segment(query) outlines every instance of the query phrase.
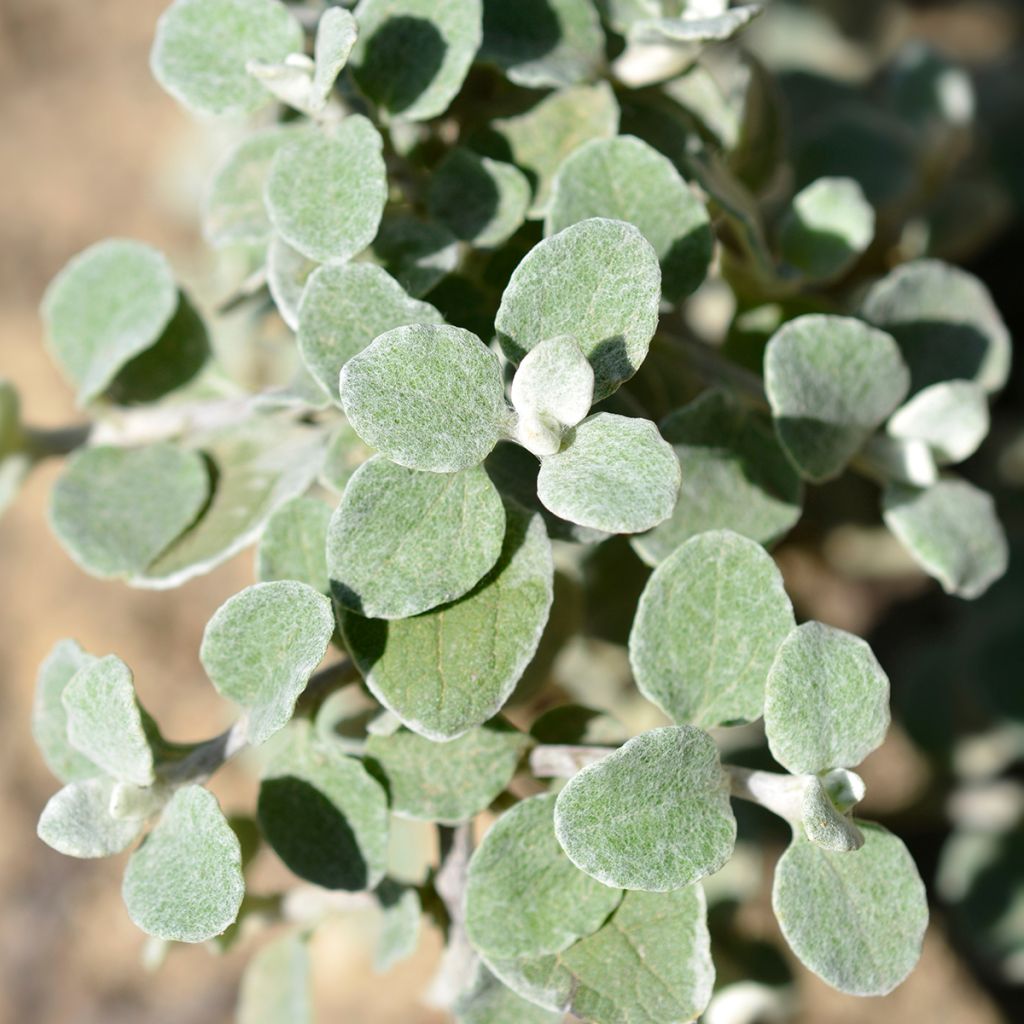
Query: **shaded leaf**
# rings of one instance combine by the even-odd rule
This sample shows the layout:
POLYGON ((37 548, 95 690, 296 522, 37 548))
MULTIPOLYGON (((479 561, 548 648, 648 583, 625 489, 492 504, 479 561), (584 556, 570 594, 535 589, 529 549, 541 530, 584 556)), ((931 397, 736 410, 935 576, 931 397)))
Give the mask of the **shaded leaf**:
POLYGON ((384 217, 372 246, 372 256, 411 296, 420 297, 430 291, 457 267, 459 260, 458 240, 443 224, 400 212, 387 212, 384 217))
POLYGON ((374 969, 379 973, 385 973, 398 963, 410 957, 415 951, 419 940, 422 909, 419 894, 415 888, 402 886, 385 878, 376 891, 382 914, 381 928, 374 954, 374 969))
POLYGON ((280 580, 297 580, 324 594, 330 593, 325 554, 328 525, 332 514, 331 506, 315 498, 297 497, 279 507, 269 519, 260 541, 257 553, 256 574, 261 582, 280 580))
POLYGON ((242 977, 235 1019, 237 1024, 314 1024, 311 984, 311 968, 307 942, 301 934, 288 934, 265 945, 251 958, 242 977))
POLYGON ((560 1024, 564 1015, 560 1012, 547 1010, 525 1000, 503 984, 482 963, 477 962, 468 986, 459 996, 452 1010, 457 1024, 560 1024))
POLYGON ((295 332, 300 328, 299 311, 307 282, 319 264, 292 247, 278 235, 274 235, 267 249, 266 264, 267 286, 279 314, 287 326, 295 332))

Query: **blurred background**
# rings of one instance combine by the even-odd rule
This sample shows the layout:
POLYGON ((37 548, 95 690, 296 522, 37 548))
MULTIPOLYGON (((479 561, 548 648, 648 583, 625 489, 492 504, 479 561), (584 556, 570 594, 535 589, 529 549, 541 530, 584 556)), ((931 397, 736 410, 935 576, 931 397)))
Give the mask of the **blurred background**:
MULTIPOLYGON (((785 845, 785 833, 754 815, 745 827, 760 840, 718 888, 714 913, 720 974, 786 985, 791 998, 781 1020, 820 1024, 1024 1021, 1024 544, 1024 373, 1018 360, 1010 386, 998 401, 991 441, 963 470, 994 494, 1017 556, 1007 577, 976 603, 946 598, 893 554, 875 530, 877 499, 862 481, 845 479, 817 492, 802 525, 777 553, 798 612, 868 636, 892 679, 895 724, 888 742, 863 766, 869 794, 862 816, 879 820, 907 840, 929 888, 934 913, 921 965, 889 998, 862 1000, 835 994, 784 953, 768 903, 772 863, 785 845), (833 529, 836 507, 848 525, 833 529)), ((231 1020, 238 977, 253 944, 217 956, 204 948, 176 948, 155 973, 144 968, 145 941, 129 921, 118 894, 123 859, 78 862, 52 852, 34 837, 38 812, 56 787, 30 739, 29 718, 36 668, 56 640, 71 635, 96 654, 116 651, 134 667, 141 700, 173 739, 197 741, 229 722, 228 710, 204 679, 197 656, 203 625, 223 600, 251 581, 251 552, 174 592, 147 592, 90 579, 75 568, 45 527, 45 502, 58 465, 36 471, 0 526, 0 787, 0 1024, 209 1024, 231 1020)), ((210 128, 196 125, 154 84, 147 65, 153 26, 166 0, 0 0, 0 373, 18 385, 30 423, 54 427, 76 421, 70 392, 43 351, 36 308, 44 286, 70 256, 102 236, 129 236, 147 241, 169 252, 182 279, 200 299, 211 300, 209 258, 198 235, 196 210, 206 178, 227 141, 210 128)), ((971 74, 978 108, 964 183, 948 212, 943 252, 985 280, 1015 337, 1024 335, 1024 8, 996 0, 902 4, 879 0, 821 0, 802 20, 821 32, 793 33, 792 4, 781 3, 752 30, 749 45, 796 76, 848 67, 867 52, 862 77, 911 39, 924 42, 971 74)), ((380 981, 371 970, 373 920, 350 914, 319 929, 312 945, 320 1020, 350 1024, 414 1024, 445 1019, 419 1004, 438 957, 439 938, 426 928, 419 953, 380 981)), ((218 776, 213 787, 227 810, 252 805, 256 788, 242 762, 218 776)), ((606 657, 609 692, 621 685, 621 657, 593 623, 593 652, 606 657)), ((844 154, 836 143, 834 173, 851 173, 844 154)))

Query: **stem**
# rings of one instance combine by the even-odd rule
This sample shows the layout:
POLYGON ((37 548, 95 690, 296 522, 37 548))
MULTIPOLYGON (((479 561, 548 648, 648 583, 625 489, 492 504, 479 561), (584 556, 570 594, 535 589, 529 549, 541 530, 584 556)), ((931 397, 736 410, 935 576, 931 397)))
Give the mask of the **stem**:
POLYGON ((65 456, 77 448, 85 444, 94 428, 92 424, 82 424, 48 430, 28 427, 24 428, 25 448, 33 459, 38 460, 55 456, 65 456))
POLYGON ((758 804, 792 824, 802 822, 803 795, 807 782, 805 777, 749 769, 739 766, 725 764, 724 768, 729 777, 732 796, 758 804))
POLYGON ((614 748, 610 747, 575 745, 552 745, 535 746, 529 756, 530 769, 536 778, 571 778, 588 765, 598 762, 613 752, 614 748))
POLYGON ((446 948, 426 998, 429 1004, 440 1009, 450 1009, 472 975, 477 958, 466 936, 464 917, 464 902, 469 860, 473 850, 472 824, 467 822, 454 827, 439 826, 441 862, 433 880, 435 889, 444 904, 449 920, 446 948))

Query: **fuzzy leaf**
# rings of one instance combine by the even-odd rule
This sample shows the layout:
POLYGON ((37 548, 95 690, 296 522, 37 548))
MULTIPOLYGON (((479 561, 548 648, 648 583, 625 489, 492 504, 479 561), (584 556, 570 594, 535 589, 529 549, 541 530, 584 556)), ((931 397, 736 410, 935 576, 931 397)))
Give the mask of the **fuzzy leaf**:
POLYGON ((387 787, 392 812, 401 816, 450 824, 468 820, 488 807, 511 781, 521 756, 529 744, 529 738, 498 719, 465 733, 457 739, 439 744, 402 728, 390 735, 371 735, 366 742, 366 757, 372 771, 387 787))
POLYGON ((91 778, 68 784, 54 795, 45 806, 38 823, 37 835, 50 847, 65 855, 80 858, 96 858, 114 855, 124 850, 132 843, 142 830, 143 822, 137 819, 117 819, 110 814, 111 794, 116 783, 108 778, 91 778))
POLYGON ((638 21, 631 27, 629 35, 631 41, 647 44, 681 47, 687 49, 699 43, 718 42, 732 38, 762 10, 762 3, 730 7, 716 4, 714 12, 699 11, 691 15, 687 10, 682 17, 667 17, 638 21))
POLYGON ((635 737, 609 756, 581 770, 559 794, 555 811, 555 831, 562 848, 579 868, 607 885, 662 893, 684 887, 718 870, 732 854, 737 827, 729 802, 729 786, 712 737, 696 727, 685 725, 651 730, 635 737))
POLYGON ((298 697, 325 654, 335 627, 329 599, 306 584, 292 580, 254 584, 229 599, 216 611, 205 628, 199 657, 217 692, 247 710, 246 738, 254 745, 262 743, 289 722, 298 697))
POLYGON ((804 790, 801 809, 804 834, 810 842, 826 850, 837 852, 852 852, 862 847, 864 842, 863 834, 846 814, 841 813, 834 804, 822 781, 816 777, 810 777, 804 790))
POLYGON ((703 532, 687 541, 656 567, 640 599, 629 642, 630 659, 640 691, 678 722, 688 722, 706 727, 755 720, 762 712, 766 678, 779 645, 795 626, 793 611, 776 564, 760 545, 729 530, 703 532))
POLYGON ((502 981, 527 999, 553 1011, 572 1014, 595 1024, 662 1024, 666 1021, 689 1021, 698 1018, 709 1001, 714 980, 704 894, 701 885, 694 885, 666 894, 627 892, 617 910, 602 928, 558 955, 527 959, 495 960, 487 964, 502 981))
POLYGON ((534 184, 533 199, 528 216, 539 220, 546 212, 555 175, 565 159, 582 144, 594 138, 613 138, 618 132, 619 110, 612 87, 606 82, 602 81, 592 85, 572 86, 549 94, 524 113, 492 121, 492 127, 505 142, 511 161, 527 174, 534 184))
POLYGON ((785 260, 811 280, 825 280, 839 276, 866 250, 874 235, 875 214, 858 183, 852 178, 818 178, 796 195, 783 219, 780 232, 781 253, 785 260))
POLYGON ((67 736, 72 746, 95 764, 117 779, 140 786, 149 786, 154 780, 154 761, 143 713, 136 699, 131 670, 122 660, 112 654, 87 664, 76 673, 64 688, 62 699, 67 717, 67 736))
POLYGON ((432 215, 447 226, 454 236, 479 248, 495 248, 504 243, 523 223, 531 200, 531 185, 524 173, 512 164, 480 156, 468 149, 456 148, 450 152, 431 177, 428 199, 432 215))
POLYGON ((553 455, 559 450, 564 428, 575 426, 586 417, 593 400, 594 372, 578 343, 570 336, 560 336, 544 340, 528 352, 513 377, 510 392, 511 401, 518 415, 517 434, 520 443, 537 455, 553 455))
POLYGON ((599 412, 566 434, 561 451, 542 460, 536 491, 546 508, 562 518, 583 526, 614 533, 634 533, 649 529, 671 515, 680 487, 680 467, 674 453, 650 421, 625 417, 599 412))
POLYGON ((224 932, 236 919, 245 890, 239 840, 225 819, 215 797, 201 786, 189 785, 178 790, 167 805, 158 824, 132 856, 126 870, 122 892, 130 918, 146 933, 166 940, 192 943, 204 941, 224 932))
POLYGON ((480 465, 452 474, 429 473, 406 469, 378 456, 361 466, 352 477, 328 530, 327 562, 333 593, 339 605, 372 618, 403 619, 466 595, 491 569, 500 555, 505 527, 505 513, 499 494, 480 465))
POLYGON ((360 115, 350 115, 329 135, 311 134, 296 140, 279 150, 273 160, 265 189, 265 201, 272 224, 286 242, 305 256, 318 262, 343 262, 368 246, 377 233, 387 195, 387 182, 380 135, 368 119, 360 115))
POLYGON ((306 285, 299 311, 298 344, 300 353, 307 367, 336 403, 340 401, 338 389, 340 371, 347 361, 367 347, 375 338, 396 327, 420 323, 442 323, 443 317, 432 305, 410 298, 398 283, 382 268, 370 263, 357 263, 349 265, 321 267, 311 275, 306 285))
POLYGON ((264 189, 273 159, 282 147, 302 136, 309 129, 299 125, 283 125, 262 131, 248 137, 235 147, 214 176, 205 200, 203 212, 203 230, 206 241, 218 248, 233 245, 257 245, 269 242, 273 231, 263 198, 264 189))
POLYGON ((374 954, 374 970, 379 973, 385 973, 398 963, 413 955, 418 945, 422 912, 421 900, 416 888, 402 886, 386 878, 376 890, 382 914, 381 928, 374 954))
POLYGON ((832 769, 856 766, 883 741, 889 725, 889 681, 867 643, 862 638, 812 620, 797 627, 781 644, 768 674, 764 707, 765 731, 773 757, 793 774, 818 774, 832 769))
POLYGON ((411 325, 388 331, 344 365, 340 380, 340 397, 353 428, 365 442, 404 467, 438 473, 453 473, 479 464, 502 436, 509 418, 497 357, 470 331, 444 325, 411 325))
POLYGON ((267 286, 279 314, 287 326, 294 331, 299 330, 299 310, 308 279, 320 264, 311 260, 292 247, 276 233, 267 247, 266 264, 267 286))
POLYGON ((593 366, 595 377, 595 402, 613 393, 621 383, 633 376, 647 355, 649 344, 657 326, 661 275, 654 249, 634 226, 618 221, 594 218, 573 225, 537 244, 516 268, 503 295, 495 323, 500 344, 509 360, 519 363, 530 350, 547 339, 563 335, 574 337, 593 366))
POLYGON ((890 336, 850 317, 810 314, 784 324, 771 339, 765 352, 765 384, 779 439, 801 474, 818 483, 835 477, 906 396, 910 378, 896 343, 890 336))
POLYGON ((389 622, 343 612, 339 618, 348 649, 374 695, 412 730, 432 740, 451 740, 489 719, 503 706, 536 651, 552 602, 553 570, 550 545, 542 518, 509 503, 506 507, 507 523, 501 556, 491 572, 464 598, 413 618, 389 622))
POLYGON ((35 741, 47 765, 53 774, 64 783, 83 781, 99 774, 99 768, 70 744, 67 735, 67 716, 62 699, 63 692, 70 681, 79 670, 95 663, 97 659, 83 650, 75 640, 63 639, 55 645, 40 666, 37 677, 32 714, 32 730, 35 741))
POLYGON ((85 448, 72 455, 51 493, 50 522, 55 534, 74 561, 90 574, 104 578, 129 576, 144 571, 191 525, 207 500, 209 485, 208 471, 200 455, 166 444, 156 444, 140 448, 100 447, 85 448))
POLYGON ((355 11, 361 34, 352 56, 353 73, 359 87, 377 106, 381 116, 410 121, 428 120, 443 113, 460 90, 482 40, 482 0, 362 0, 355 11))
POLYGON ((629 135, 611 139, 594 140, 576 150, 560 167, 554 182, 552 197, 545 222, 545 233, 550 235, 587 218, 600 217, 615 219, 633 224, 653 246, 661 265, 664 297, 676 303, 694 291, 705 277, 712 255, 713 239, 706 207, 681 177, 670 160, 642 140, 629 135))
POLYGON ((513 5, 500 0, 484 0, 483 39, 479 59, 494 64, 505 72, 510 81, 526 88, 545 88, 576 84, 596 78, 604 63, 605 39, 597 12, 591 0, 523 0, 513 5))
POLYGON ((370 889, 380 883, 386 869, 388 826, 386 793, 357 760, 316 738, 308 721, 294 722, 263 771, 258 802, 258 817, 264 836, 284 863, 298 876, 325 888, 355 891, 370 889))
POLYGON ((630 542, 644 561, 654 567, 670 555, 681 543, 707 530, 728 529, 766 545, 777 539, 796 523, 801 514, 803 494, 801 479, 777 441, 769 421, 744 406, 727 391, 716 389, 704 392, 690 404, 669 415, 661 424, 661 434, 673 447, 683 469, 681 490, 671 517, 647 533, 635 537, 630 542))
POLYGON ((470 862, 466 898, 466 927, 471 944, 484 956, 496 959, 530 957, 557 953, 568 948, 577 940, 598 930, 623 898, 621 890, 603 885, 578 869, 563 852, 554 834, 553 819, 556 795, 544 794, 522 801, 503 814, 490 829, 470 862))
POLYGON ((124 239, 107 239, 88 248, 69 261, 48 286, 41 307, 50 350, 67 379, 77 386, 77 404, 84 405, 101 394, 130 360, 156 344, 178 307, 178 290, 170 267, 164 255, 146 244, 124 239))
POLYGON ((1011 340, 1008 330, 985 285, 970 273, 937 260, 925 259, 903 264, 873 286, 863 301, 862 313, 865 318, 890 333, 897 341, 911 372, 911 389, 915 392, 934 383, 947 380, 973 380, 988 392, 999 391, 1007 381, 1011 360, 1011 340))
POLYGON ((311 968, 307 942, 302 935, 288 934, 265 945, 249 961, 242 978, 235 1020, 237 1024, 314 1024, 311 984, 311 968))
POLYGON ((470 983, 460 995, 453 1008, 456 1024, 560 1024, 564 1016, 561 1012, 547 1010, 523 999, 495 977, 483 964, 477 962, 470 983))
POLYGON ((326 595, 330 588, 327 571, 325 553, 327 532, 332 513, 331 507, 324 502, 314 498, 298 497, 281 506, 269 519, 260 541, 257 554, 257 576, 261 582, 284 580, 297 580, 326 595))
POLYGON ((885 995, 902 982, 917 962, 928 917, 925 890, 912 859, 902 841, 877 824, 858 822, 866 844, 854 852, 832 852, 819 848, 797 834, 776 867, 772 904, 785 938, 798 958, 830 985, 853 995, 885 995))
POLYGON ((213 115, 234 115, 251 113, 268 103, 271 97, 245 69, 250 60, 281 62, 289 54, 302 49, 303 35, 301 27, 285 5, 274 0, 176 0, 159 19, 150 60, 152 70, 157 80, 167 91, 192 112, 213 115))
POLYGON ((946 477, 924 490, 897 484, 890 485, 883 494, 883 517, 886 524, 924 571, 939 581, 945 591, 967 599, 979 597, 1005 573, 1008 562, 1008 543, 991 496, 966 481, 946 477))
POLYGON ((321 16, 317 29, 314 53, 313 97, 315 110, 323 109, 340 72, 347 62, 357 40, 359 26, 351 12, 341 7, 328 7, 321 16))
POLYGON ((229 427, 196 440, 216 469, 214 491, 199 520, 141 573, 131 580, 133 585, 159 589, 173 587, 220 564, 256 539, 275 508, 306 490, 315 477, 323 458, 323 435, 319 429, 280 422, 270 418, 255 417, 238 427, 229 427))
POLYGON ((937 462, 944 464, 961 462, 975 452, 988 433, 990 421, 987 396, 982 388, 973 382, 956 380, 933 384, 918 392, 894 413, 887 426, 888 433, 897 438, 908 441, 923 441, 929 446, 937 462))

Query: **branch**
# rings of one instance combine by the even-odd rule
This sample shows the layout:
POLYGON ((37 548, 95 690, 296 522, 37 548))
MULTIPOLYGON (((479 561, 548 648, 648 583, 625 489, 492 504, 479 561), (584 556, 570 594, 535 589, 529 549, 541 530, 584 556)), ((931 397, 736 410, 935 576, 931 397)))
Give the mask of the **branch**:
POLYGON ((807 782, 807 776, 796 776, 749 769, 740 766, 725 764, 724 768, 729 777, 732 796, 758 804, 792 824, 801 823, 803 815, 803 795, 807 782))
POLYGON ((473 849, 472 822, 466 822, 454 827, 440 826, 441 863, 433 879, 434 887, 445 906, 449 920, 447 944, 438 969, 426 997, 428 1004, 439 1009, 450 1009, 471 978, 477 957, 466 935, 464 916, 464 900, 469 862, 473 849))
POLYGON ((615 751, 613 747, 573 745, 558 745, 552 744, 535 746, 529 756, 530 769, 536 778, 571 778, 587 765, 596 763, 615 751))

